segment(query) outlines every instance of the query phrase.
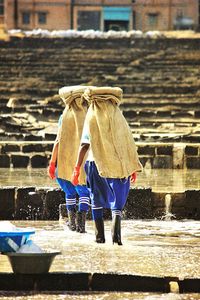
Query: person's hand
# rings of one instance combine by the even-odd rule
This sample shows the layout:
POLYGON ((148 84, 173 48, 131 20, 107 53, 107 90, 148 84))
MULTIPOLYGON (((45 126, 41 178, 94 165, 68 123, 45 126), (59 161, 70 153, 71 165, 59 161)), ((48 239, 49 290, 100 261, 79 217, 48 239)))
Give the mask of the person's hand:
POLYGON ((130 179, 131 183, 135 183, 137 177, 137 173, 135 172, 131 174, 130 179))
POLYGON ((80 170, 80 166, 75 166, 74 169, 72 176, 72 177, 71 181, 74 186, 75 184, 75 186, 79 184, 79 180, 80 170))
POLYGON ((48 167, 48 174, 51 179, 55 179, 55 172, 56 166, 55 162, 50 162, 50 163, 48 167))

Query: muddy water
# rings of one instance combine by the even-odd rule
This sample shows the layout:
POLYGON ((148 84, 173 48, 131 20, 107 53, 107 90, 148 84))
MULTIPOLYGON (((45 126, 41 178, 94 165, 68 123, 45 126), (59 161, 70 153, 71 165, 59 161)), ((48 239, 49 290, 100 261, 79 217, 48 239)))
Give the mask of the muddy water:
MULTIPOLYGON (((162 192, 182 192, 188 189, 200 189, 200 170, 183 170, 161 169, 147 169, 142 172, 138 176, 135 186, 138 187, 152 187, 153 191, 162 192)), ((19 187, 22 186, 33 186, 42 187, 47 186, 54 187, 58 187, 57 183, 48 178, 47 174, 46 169, 0 169, 0 186, 15 186, 19 187)))

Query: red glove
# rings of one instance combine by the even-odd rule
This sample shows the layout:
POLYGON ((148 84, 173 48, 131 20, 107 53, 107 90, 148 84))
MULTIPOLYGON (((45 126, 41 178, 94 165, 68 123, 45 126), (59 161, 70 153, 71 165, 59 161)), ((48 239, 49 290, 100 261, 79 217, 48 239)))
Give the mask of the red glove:
POLYGON ((79 180, 80 170, 80 166, 75 166, 74 169, 72 176, 72 177, 71 181, 74 186, 75 184, 75 186, 79 184, 79 180))
POLYGON ((137 177, 137 173, 135 172, 131 174, 130 179, 131 183, 135 183, 137 177))
POLYGON ((48 174, 51 179, 55 179, 55 171, 56 167, 55 162, 50 162, 49 166, 48 167, 48 174))

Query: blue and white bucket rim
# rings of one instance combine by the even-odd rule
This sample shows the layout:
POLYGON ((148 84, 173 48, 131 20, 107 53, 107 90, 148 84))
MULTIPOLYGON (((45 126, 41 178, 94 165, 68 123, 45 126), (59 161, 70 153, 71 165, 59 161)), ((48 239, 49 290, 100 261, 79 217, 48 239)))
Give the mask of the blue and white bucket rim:
POLYGON ((7 236, 11 237, 24 235, 28 235, 35 234, 35 230, 33 229, 25 229, 17 228, 13 231, 1 231, 0 233, 0 237, 9 237, 7 236))

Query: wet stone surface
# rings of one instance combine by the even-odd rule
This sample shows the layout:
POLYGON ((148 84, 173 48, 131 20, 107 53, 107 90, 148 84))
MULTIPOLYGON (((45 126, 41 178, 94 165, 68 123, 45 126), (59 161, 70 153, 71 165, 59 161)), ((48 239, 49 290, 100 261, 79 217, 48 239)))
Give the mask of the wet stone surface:
MULTIPOLYGON (((31 239, 43 249, 55 249, 60 250, 63 254, 56 257, 50 271, 53 272, 88 272, 93 273, 116 272, 122 274, 129 274, 149 276, 173 276, 181 278, 196 278, 200 277, 200 265, 199 261, 200 253, 199 241, 200 233, 200 221, 160 221, 122 220, 122 236, 123 246, 112 245, 111 234, 111 222, 106 220, 105 224, 106 230, 105 234, 106 238, 106 243, 101 245, 95 243, 94 230, 92 221, 87 222, 87 234, 82 234, 69 231, 65 223, 59 222, 42 221, 28 222, 17 221, 13 222, 19 226, 35 227, 36 233, 31 239)), ((1 272, 12 272, 9 263, 6 257, 2 256, 0 261, 1 267, 1 272)))

